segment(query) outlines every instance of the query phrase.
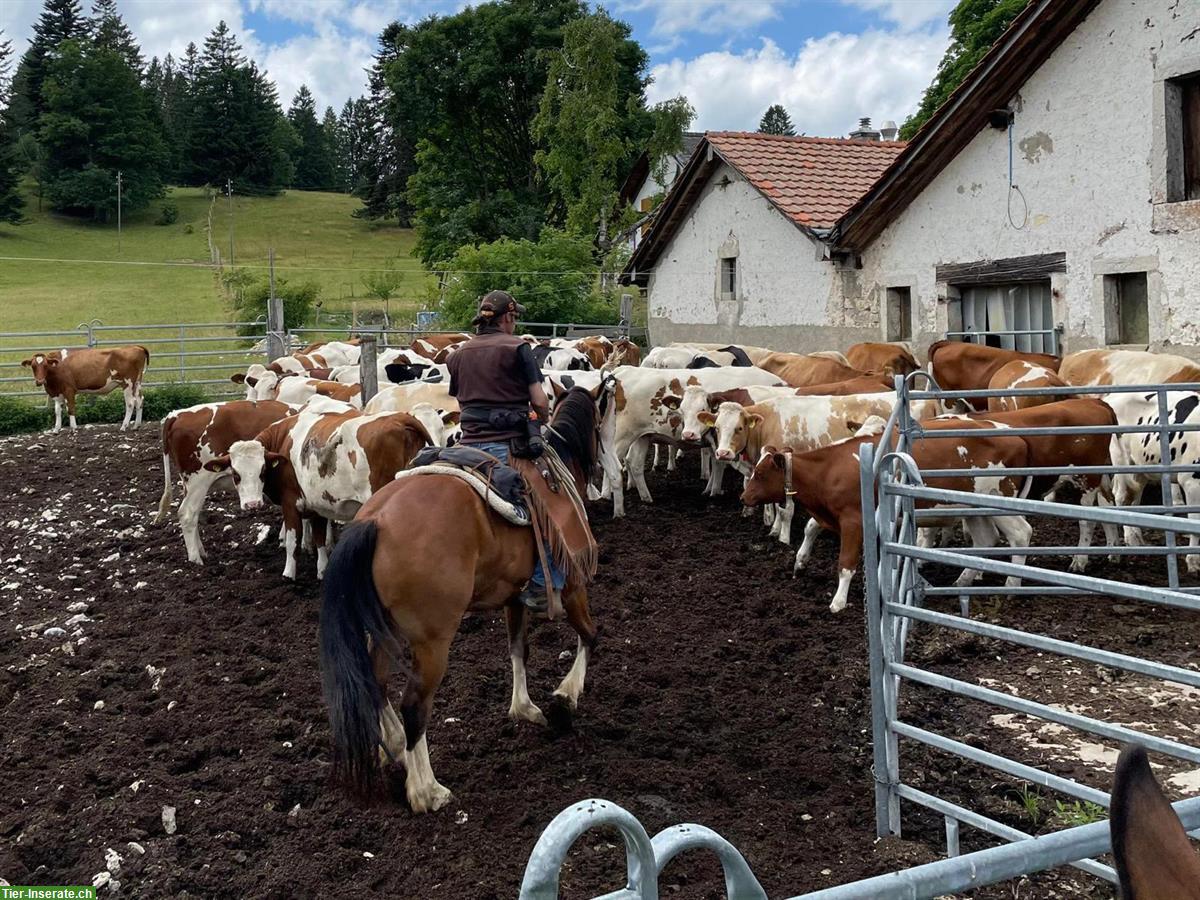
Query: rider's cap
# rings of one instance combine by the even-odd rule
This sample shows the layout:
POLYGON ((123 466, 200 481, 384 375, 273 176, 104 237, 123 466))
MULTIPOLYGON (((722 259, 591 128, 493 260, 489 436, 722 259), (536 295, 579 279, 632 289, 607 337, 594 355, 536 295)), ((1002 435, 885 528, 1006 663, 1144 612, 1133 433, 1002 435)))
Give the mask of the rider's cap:
POLYGON ((480 299, 477 320, 494 320, 510 312, 514 312, 518 315, 524 315, 525 307, 515 301, 511 294, 502 290, 494 290, 485 295, 480 299))

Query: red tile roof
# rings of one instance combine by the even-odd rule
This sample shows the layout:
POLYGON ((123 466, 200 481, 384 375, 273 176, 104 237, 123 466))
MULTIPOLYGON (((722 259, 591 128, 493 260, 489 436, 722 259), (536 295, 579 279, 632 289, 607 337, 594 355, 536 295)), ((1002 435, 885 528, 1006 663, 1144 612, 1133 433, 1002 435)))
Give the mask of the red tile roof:
POLYGON ((706 137, 712 148, 798 226, 822 229, 829 228, 867 192, 905 146, 905 142, 890 142, 834 138, 778 136, 752 132, 707 132, 706 137))

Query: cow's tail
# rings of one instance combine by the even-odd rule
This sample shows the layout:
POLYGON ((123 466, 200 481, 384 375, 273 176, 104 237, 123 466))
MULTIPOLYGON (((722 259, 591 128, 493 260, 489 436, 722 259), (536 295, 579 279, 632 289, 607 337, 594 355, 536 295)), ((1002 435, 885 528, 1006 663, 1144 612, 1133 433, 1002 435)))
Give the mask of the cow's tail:
POLYGON ((150 351, 147 347, 140 345, 136 345, 145 355, 145 366, 148 367, 150 362, 151 355, 150 351))
POLYGON ((344 531, 332 553, 324 577, 324 596, 320 615, 319 638, 323 690, 331 728, 333 777, 360 798, 371 798, 381 793, 383 777, 378 754, 381 742, 380 714, 384 703, 383 689, 375 675, 370 648, 378 645, 395 652, 396 642, 373 579, 372 568, 377 539, 377 524, 371 519, 353 523, 344 531))
POLYGON ((161 524, 169 514, 172 498, 172 486, 170 457, 168 452, 170 427, 174 420, 170 415, 163 419, 161 428, 162 440, 162 457, 164 480, 164 487, 154 522, 156 524, 161 524))

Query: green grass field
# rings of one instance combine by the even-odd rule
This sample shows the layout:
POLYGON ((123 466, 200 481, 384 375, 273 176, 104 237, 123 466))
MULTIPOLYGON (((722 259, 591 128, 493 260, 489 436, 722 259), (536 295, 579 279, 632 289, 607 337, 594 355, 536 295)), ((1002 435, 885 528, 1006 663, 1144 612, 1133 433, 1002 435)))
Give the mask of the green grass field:
MULTIPOLYGON (((210 261, 205 229, 210 204, 203 188, 175 188, 161 201, 124 219, 119 249, 116 225, 96 225, 38 210, 35 196, 28 196, 27 225, 0 227, 0 332, 74 329, 79 323, 99 318, 106 325, 226 321, 229 317, 228 303, 210 261), (160 226, 153 224, 165 203, 174 203, 180 211, 176 223, 160 226)), ((355 300, 378 307, 379 301, 365 299, 364 270, 389 266, 405 272, 405 282, 391 302, 393 322, 420 306, 432 281, 410 254, 413 238, 411 230, 370 224, 350 217, 360 201, 342 194, 289 191, 278 197, 233 199, 234 263, 265 279, 269 247, 275 247, 276 277, 320 284, 324 311, 348 310, 355 300)), ((213 208, 213 239, 227 264, 229 255, 229 204, 220 197, 213 208)))

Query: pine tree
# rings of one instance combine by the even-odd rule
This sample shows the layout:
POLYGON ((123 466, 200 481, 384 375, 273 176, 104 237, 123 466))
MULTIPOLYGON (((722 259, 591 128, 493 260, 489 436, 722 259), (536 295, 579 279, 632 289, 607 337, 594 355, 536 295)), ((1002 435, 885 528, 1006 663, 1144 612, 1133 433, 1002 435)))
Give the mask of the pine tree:
POLYGON ((13 94, 8 111, 9 123, 21 133, 36 130, 39 118, 46 108, 42 93, 47 67, 64 41, 86 37, 88 23, 78 0, 45 0, 43 11, 33 27, 34 34, 17 70, 13 84, 13 94))
POLYGON ((316 116, 314 99, 307 86, 301 84, 288 113, 288 120, 295 134, 298 144, 293 160, 295 167, 293 186, 300 189, 315 190, 327 190, 333 183, 333 161, 324 131, 316 116))
POLYGON ((146 66, 134 36, 117 11, 116 0, 94 0, 92 8, 91 37, 96 46, 120 53, 132 69, 140 73, 146 66))
POLYGON ((321 122, 321 128, 325 145, 329 154, 331 178, 329 189, 344 192, 349 191, 346 186, 348 179, 343 168, 343 152, 341 148, 341 134, 338 118, 331 106, 327 106, 321 122))
POLYGON ((15 225, 21 222, 24 203, 18 191, 18 166, 16 134, 4 112, 9 99, 9 86, 8 75, 12 67, 12 42, 4 39, 0 30, 0 221, 15 225))
POLYGON ((768 134, 793 136, 795 131, 789 115, 784 107, 780 104, 773 104, 764 113, 758 126, 758 132, 768 134))

